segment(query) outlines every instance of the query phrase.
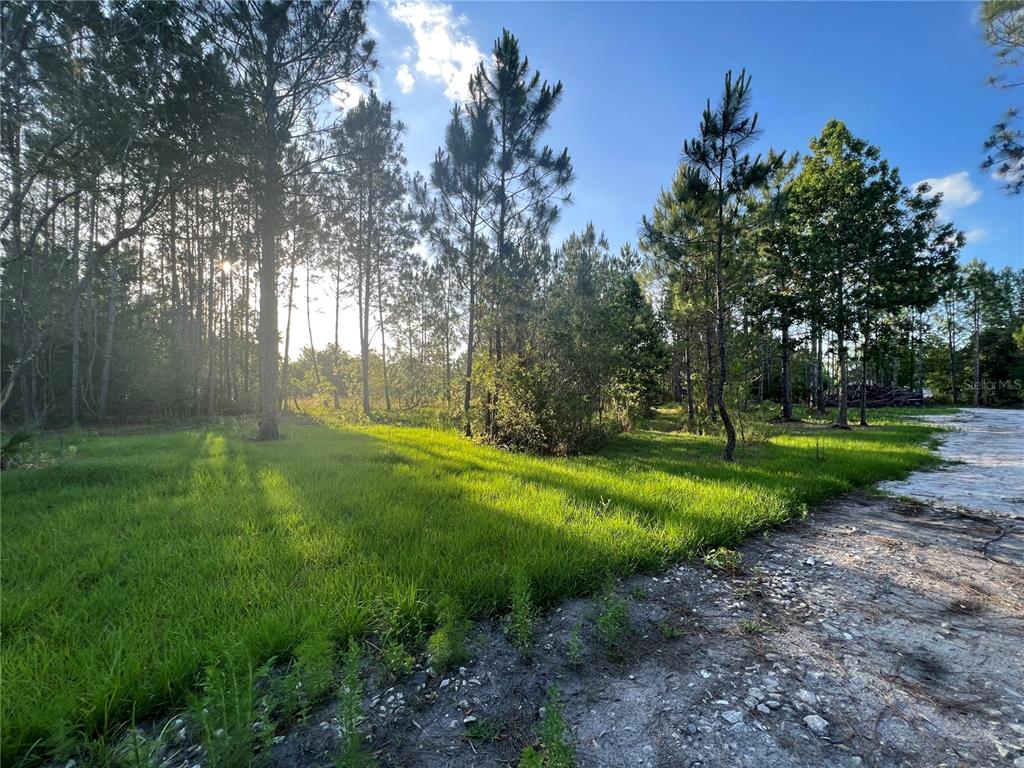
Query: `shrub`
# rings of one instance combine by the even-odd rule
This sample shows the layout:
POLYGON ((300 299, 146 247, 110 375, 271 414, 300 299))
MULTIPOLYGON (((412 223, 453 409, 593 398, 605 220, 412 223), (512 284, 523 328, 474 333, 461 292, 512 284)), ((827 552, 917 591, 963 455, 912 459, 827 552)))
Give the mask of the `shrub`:
POLYGON ((576 751, 571 739, 571 730, 566 722, 557 687, 553 686, 548 689, 544 713, 540 726, 540 747, 526 746, 520 758, 519 768, 575 768, 577 764, 576 751))
POLYGON ((538 616, 538 612, 532 601, 529 582, 525 576, 520 575, 513 581, 511 609, 506 625, 506 632, 511 642, 520 652, 524 657, 529 655, 531 649, 534 631, 538 616))
POLYGON ((599 599, 599 609, 595 622, 595 627, 598 639, 606 649, 613 650, 619 646, 629 633, 630 626, 628 608, 626 601, 618 595, 609 587, 599 599))
POLYGON ((436 670, 441 671, 459 664, 467 658, 465 639, 471 626, 469 621, 465 618, 460 607, 452 598, 446 596, 441 602, 438 613, 439 624, 428 640, 427 651, 431 664, 436 670))
POLYGON ((572 629, 566 646, 567 658, 570 665, 574 667, 582 665, 584 648, 581 636, 580 626, 577 624, 572 629))

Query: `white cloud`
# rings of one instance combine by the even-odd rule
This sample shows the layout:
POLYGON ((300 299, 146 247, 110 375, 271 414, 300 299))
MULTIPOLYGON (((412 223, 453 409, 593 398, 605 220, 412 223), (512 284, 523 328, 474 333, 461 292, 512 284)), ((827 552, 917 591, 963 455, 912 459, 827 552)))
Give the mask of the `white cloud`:
MULTIPOLYGON (((417 0, 399 0, 388 7, 389 14, 397 21, 406 25, 412 33, 415 45, 415 70, 420 76, 443 83, 447 98, 463 101, 468 98, 468 80, 483 56, 472 37, 464 31, 465 17, 456 15, 450 5, 417 0)), ((403 77, 400 68, 398 78, 403 77)))
POLYGON ((395 79, 402 93, 411 93, 415 85, 416 79, 410 68, 407 64, 403 64, 398 67, 395 79))
POLYGON ((988 234, 988 230, 983 227, 976 227, 964 232, 967 243, 975 243, 980 242, 987 238, 988 234))
POLYGON ((336 85, 331 97, 332 102, 340 109, 344 110, 348 110, 356 106, 361 98, 369 94, 369 90, 365 86, 346 82, 345 83, 336 85))
POLYGON ((961 171, 944 177, 924 179, 913 184, 914 190, 922 183, 929 185, 931 194, 942 193, 942 202, 939 213, 944 218, 948 219, 954 210, 971 205, 979 200, 981 196, 981 191, 972 185, 968 171, 961 171))

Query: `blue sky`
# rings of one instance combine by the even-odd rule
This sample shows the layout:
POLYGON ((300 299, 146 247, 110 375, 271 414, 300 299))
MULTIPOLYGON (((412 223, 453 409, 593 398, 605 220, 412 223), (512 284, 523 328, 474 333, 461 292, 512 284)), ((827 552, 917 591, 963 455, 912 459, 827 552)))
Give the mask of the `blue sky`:
POLYGON ((678 165, 682 140, 694 134, 706 99, 719 96, 725 71, 745 68, 753 78, 754 105, 763 127, 760 147, 802 151, 831 116, 845 121, 854 133, 878 145, 908 183, 931 178, 946 192, 945 214, 970 237, 961 259, 981 258, 996 266, 1024 267, 1024 196, 1007 197, 990 175, 979 169, 983 141, 991 125, 1010 103, 1009 95, 985 85, 997 65, 975 19, 976 3, 878 2, 836 3, 461 2, 442 4, 403 0, 372 5, 369 18, 382 63, 375 80, 382 96, 393 101, 407 127, 405 141, 410 170, 425 171, 441 140, 453 101, 463 93, 469 72, 505 26, 519 37, 522 49, 546 79, 563 81, 565 95, 546 140, 557 148, 568 147, 576 169, 573 198, 555 232, 555 243, 592 220, 616 246, 636 239, 638 224, 678 165))

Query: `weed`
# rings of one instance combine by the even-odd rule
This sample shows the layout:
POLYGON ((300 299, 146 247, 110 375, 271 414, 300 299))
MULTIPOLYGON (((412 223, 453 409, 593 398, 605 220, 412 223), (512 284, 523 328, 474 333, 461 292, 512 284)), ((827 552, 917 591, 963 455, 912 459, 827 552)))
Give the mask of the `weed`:
POLYGON ((441 601, 439 612, 439 624, 428 640, 427 651, 432 667, 439 672, 460 664, 467 658, 465 639, 471 626, 456 601, 446 595, 441 601))
POLYGON ((566 647, 567 659, 569 664, 574 667, 579 667, 583 661, 584 646, 581 637, 581 632, 580 625, 578 624, 572 628, 566 647))
POLYGON ((665 621, 659 621, 657 627, 662 637, 667 640, 677 638, 683 634, 681 629, 675 625, 665 621))
POLYGON ((738 624, 741 631, 746 634, 755 635, 763 635, 774 629, 771 625, 756 619, 741 619, 738 624))
POLYGON ((403 644, 393 639, 389 639, 384 642, 380 652, 380 661, 384 670, 393 680, 410 674, 413 668, 414 659, 403 644))
POLYGON ((339 754, 336 760, 336 768, 369 768, 376 763, 365 750, 360 727, 364 719, 362 702, 363 690, 359 675, 359 667, 361 656, 361 649, 358 643, 351 641, 344 658, 343 669, 343 682, 339 697, 338 715, 341 733, 339 754))
POLYGON ((492 742, 500 739, 503 732, 503 725, 500 720, 494 719, 479 719, 466 726, 465 732, 465 736, 472 741, 477 742, 492 742))
POLYGON ((647 597, 647 593, 641 585, 636 585, 632 588, 631 593, 633 599, 639 602, 645 600, 647 597))
POLYGON ((278 682, 275 687, 280 709, 280 717, 282 721, 304 720, 309 714, 313 706, 320 702, 329 691, 334 682, 334 650, 332 645, 326 638, 315 636, 299 645, 288 671, 278 682))
POLYGON ((628 608, 626 601, 615 593, 613 589, 608 587, 599 599, 598 612, 595 621, 595 628, 598 639, 607 650, 614 650, 623 642, 629 633, 630 627, 628 608))
POLYGON ((718 547, 706 553, 704 557, 704 561, 707 566, 727 573, 733 574, 737 573, 741 570, 742 560, 742 554, 735 550, 725 547, 718 547))
POLYGON ((538 616, 538 612, 532 600, 529 583, 525 576, 520 575, 514 580, 512 588, 511 610, 506 623, 506 632, 511 642, 524 657, 529 656, 533 640, 533 635, 538 616))
POLYGON ((269 747, 274 728, 267 720, 268 713, 259 721, 255 688, 256 678, 267 674, 267 667, 255 670, 246 653, 236 651, 227 654, 221 663, 209 666, 206 670, 200 693, 192 698, 191 709, 201 735, 205 756, 204 763, 211 768, 248 768, 265 764, 269 756, 269 747))
POLYGON ((558 689, 554 685, 548 689, 544 712, 539 729, 540 743, 539 747, 529 746, 524 749, 519 764, 519 768, 575 768, 577 764, 576 751, 571 739, 571 730, 565 720, 558 689))
POLYGON ((162 733, 154 737, 149 737, 137 729, 133 727, 109 755, 104 755, 108 760, 102 764, 122 768, 151 768, 158 764, 158 755, 163 744, 162 733))

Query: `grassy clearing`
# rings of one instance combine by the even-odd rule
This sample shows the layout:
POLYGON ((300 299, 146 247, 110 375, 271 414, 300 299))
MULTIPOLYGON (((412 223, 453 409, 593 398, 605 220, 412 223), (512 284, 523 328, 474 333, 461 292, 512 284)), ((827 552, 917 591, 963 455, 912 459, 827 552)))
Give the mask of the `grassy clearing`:
POLYGON ((677 415, 665 412, 650 428, 621 436, 598 456, 564 459, 514 455, 466 441, 450 431, 400 426, 351 426, 293 422, 286 425, 287 439, 269 444, 251 442, 252 425, 240 423, 210 430, 64 438, 59 459, 3 475, 2 560, 2 754, 5 762, 30 752, 38 758, 78 731, 107 732, 125 721, 185 700, 206 668, 239 647, 258 664, 273 655, 288 657, 301 642, 325 638, 342 648, 347 639, 373 630, 408 636, 410 628, 436 626, 439 605, 456 605, 468 616, 506 611, 512 583, 527 583, 537 605, 601 587, 610 576, 657 568, 713 547, 733 545, 750 531, 778 523, 837 493, 900 475, 930 460, 928 426, 887 421, 887 426, 841 433, 806 424, 783 428, 765 442, 742 447, 735 465, 721 463, 719 439, 668 432, 677 415))

